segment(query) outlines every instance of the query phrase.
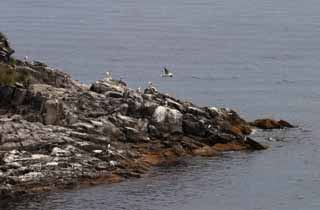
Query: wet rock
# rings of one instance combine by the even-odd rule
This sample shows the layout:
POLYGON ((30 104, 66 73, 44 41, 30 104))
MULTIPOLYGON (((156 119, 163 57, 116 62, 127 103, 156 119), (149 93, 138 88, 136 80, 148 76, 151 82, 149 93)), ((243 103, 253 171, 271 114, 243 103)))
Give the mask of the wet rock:
POLYGON ((296 126, 294 126, 288 122, 284 120, 279 120, 278 123, 282 128, 293 128, 296 126))
POLYGON ((1 206, 1 202, 7 201, 9 200, 13 200, 17 198, 17 197, 22 195, 25 193, 21 192, 18 192, 13 189, 11 185, 7 184, 5 185, 1 185, 0 188, 0 208, 1 206))
POLYGON ((40 172, 29 172, 29 173, 22 175, 18 177, 19 181, 24 182, 32 182, 30 181, 34 182, 39 181, 43 178, 44 178, 44 174, 43 174, 40 172))
POLYGON ((257 150, 264 150, 268 148, 267 146, 260 143, 256 141, 249 137, 246 138, 246 142, 250 147, 250 149, 257 150))
POLYGON ((251 125, 261 129, 276 129, 289 128, 293 128, 294 126, 287 122, 283 120, 275 121, 277 120, 269 119, 258 119, 251 123, 251 125))
POLYGON ((208 157, 215 156, 220 154, 220 152, 219 152, 212 147, 206 146, 202 147, 201 147, 197 149, 193 150, 193 152, 195 155, 208 157))

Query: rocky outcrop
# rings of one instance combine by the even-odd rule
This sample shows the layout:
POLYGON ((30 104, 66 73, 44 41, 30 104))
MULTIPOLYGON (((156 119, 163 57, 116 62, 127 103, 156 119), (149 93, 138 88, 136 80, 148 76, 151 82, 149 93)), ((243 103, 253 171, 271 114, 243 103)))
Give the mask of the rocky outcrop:
POLYGON ((4 34, 0 32, 0 61, 5 62, 9 62, 11 55, 15 52, 10 46, 9 42, 4 34))
POLYGON ((229 109, 210 107, 199 107, 190 102, 182 101, 160 92, 151 87, 143 91, 130 89, 122 80, 115 80, 110 77, 97 81, 89 87, 72 80, 70 76, 58 70, 53 69, 40 62, 25 62, 19 61, 13 68, 18 71, 31 76, 28 85, 0 86, 0 187, 0 196, 13 195, 18 193, 49 190, 103 182, 113 182, 132 177, 140 177, 152 166, 168 161, 173 161, 182 156, 191 155, 213 156, 227 150, 249 150, 266 149, 260 144, 247 136, 251 133, 251 125, 240 117, 237 113, 229 109))

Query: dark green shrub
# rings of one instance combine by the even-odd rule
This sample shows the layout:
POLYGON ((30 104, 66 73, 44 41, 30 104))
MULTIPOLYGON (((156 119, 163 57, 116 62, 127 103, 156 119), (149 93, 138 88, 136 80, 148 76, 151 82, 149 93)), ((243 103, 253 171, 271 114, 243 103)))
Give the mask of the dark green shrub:
POLYGON ((11 69, 8 67, 4 65, 1 65, 0 68, 0 85, 9 85, 13 86, 15 84, 16 80, 16 74, 15 70, 11 69))

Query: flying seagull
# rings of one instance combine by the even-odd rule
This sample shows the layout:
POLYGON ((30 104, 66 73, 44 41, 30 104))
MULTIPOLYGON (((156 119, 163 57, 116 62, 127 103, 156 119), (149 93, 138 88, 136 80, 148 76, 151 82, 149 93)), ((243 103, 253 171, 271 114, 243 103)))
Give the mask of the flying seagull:
POLYGON ((173 73, 169 71, 166 67, 164 67, 162 77, 173 77, 173 73))

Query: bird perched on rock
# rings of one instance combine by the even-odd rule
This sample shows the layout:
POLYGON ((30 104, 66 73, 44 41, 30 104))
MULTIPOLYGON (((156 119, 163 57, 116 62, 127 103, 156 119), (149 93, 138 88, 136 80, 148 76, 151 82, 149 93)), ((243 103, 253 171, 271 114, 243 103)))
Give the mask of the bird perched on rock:
POLYGON ((115 153, 111 150, 111 146, 109 143, 107 146, 107 153, 108 155, 112 155, 115 153))
POLYGON ((145 90, 144 93, 147 94, 154 94, 158 92, 158 90, 154 87, 152 82, 150 81, 148 82, 148 86, 145 90))
POLYGON ((119 163, 116 161, 113 160, 109 161, 110 166, 114 167, 119 163))
POLYGON ((169 71, 166 67, 164 67, 162 77, 173 77, 173 73, 169 71))
POLYGON ((153 91, 157 92, 158 91, 155 87, 151 81, 149 81, 148 84, 148 88, 152 90, 153 91))
POLYGON ((104 80, 109 81, 113 80, 112 79, 111 73, 107 71, 105 74, 105 76, 104 80))
POLYGON ((119 78, 118 83, 119 84, 123 86, 127 86, 127 85, 120 76, 120 80, 119 78))
POLYGON ((24 62, 27 63, 29 58, 27 57, 29 56, 24 56, 24 62))

